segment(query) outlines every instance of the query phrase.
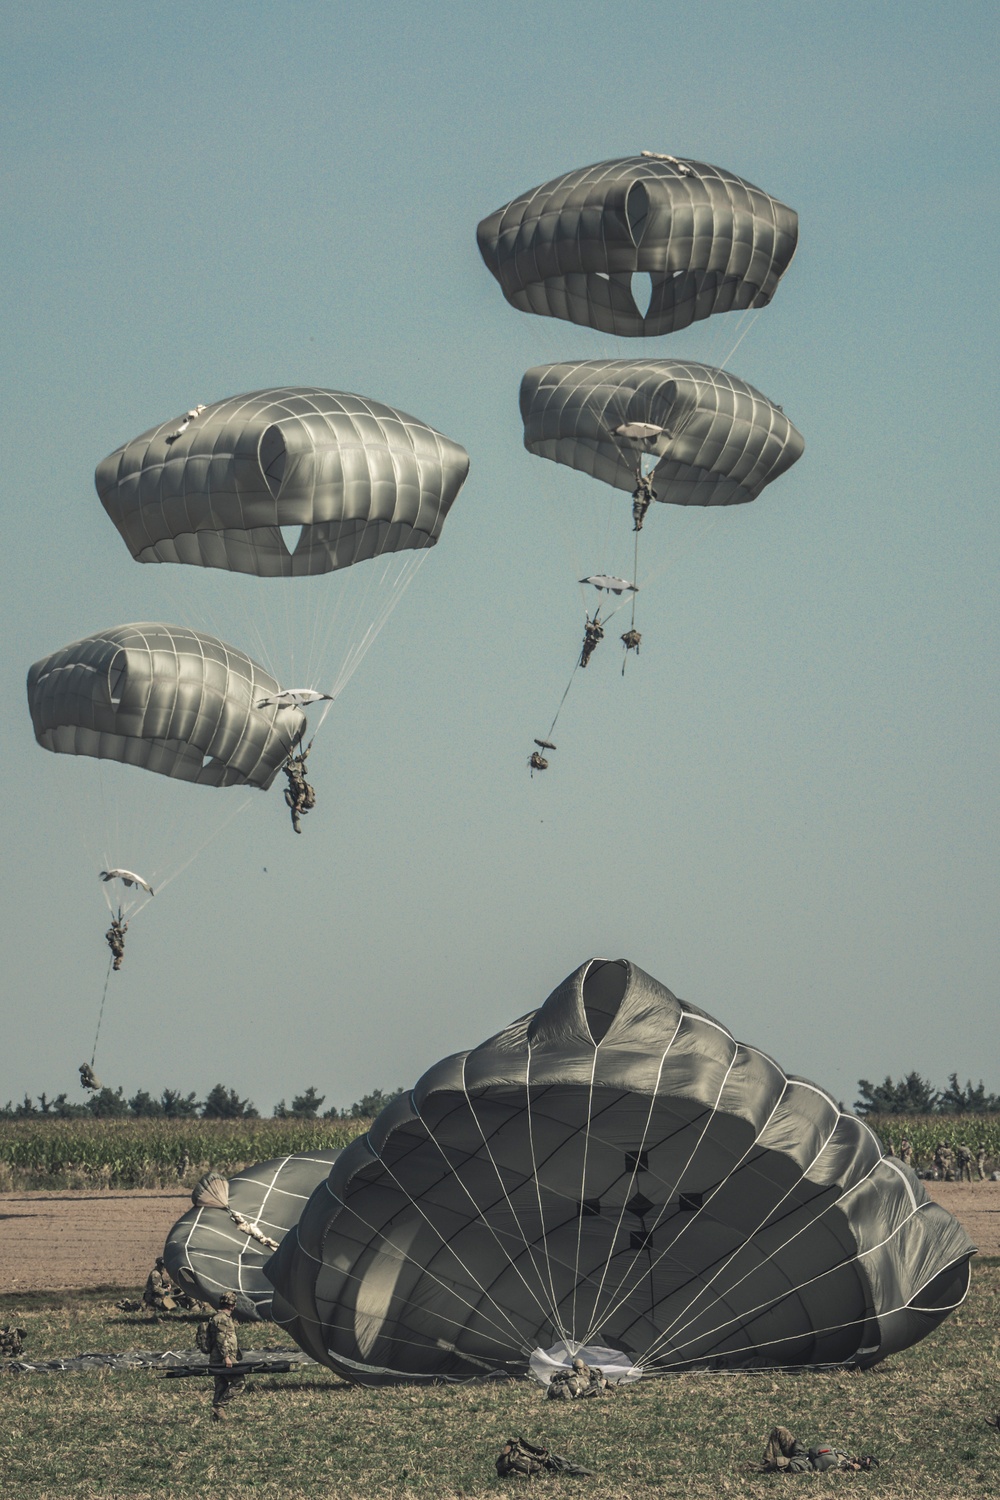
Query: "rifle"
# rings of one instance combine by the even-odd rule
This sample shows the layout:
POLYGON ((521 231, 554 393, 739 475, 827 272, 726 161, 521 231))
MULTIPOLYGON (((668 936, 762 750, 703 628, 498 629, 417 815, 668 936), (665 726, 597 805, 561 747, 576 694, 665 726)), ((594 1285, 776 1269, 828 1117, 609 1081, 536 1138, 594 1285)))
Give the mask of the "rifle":
POLYGON ((258 1373, 277 1374, 291 1372, 293 1368, 302 1369, 299 1365, 294 1366, 290 1361, 271 1361, 259 1360, 235 1363, 230 1366, 220 1365, 182 1365, 169 1368, 164 1372, 166 1378, 180 1378, 211 1375, 240 1376, 258 1373))

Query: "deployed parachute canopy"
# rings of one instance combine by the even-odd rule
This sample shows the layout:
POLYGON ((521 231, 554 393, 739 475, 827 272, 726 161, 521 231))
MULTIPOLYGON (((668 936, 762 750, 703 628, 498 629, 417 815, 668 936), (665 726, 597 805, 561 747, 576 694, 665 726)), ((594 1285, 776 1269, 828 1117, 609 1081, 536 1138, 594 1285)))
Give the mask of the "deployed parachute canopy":
POLYGON ((105 883, 115 880, 120 880, 127 889, 140 888, 144 890, 151 896, 155 894, 151 885, 142 877, 132 871, 120 869, 112 869, 99 871, 99 878, 105 883))
POLYGON ((656 499, 676 504, 723 505, 749 502, 802 455, 805 442, 781 409, 753 387, 725 370, 702 364, 668 359, 594 360, 534 367, 524 374, 519 395, 525 446, 532 453, 581 471, 617 488, 634 491, 645 454, 656 461, 648 475, 656 499))
POLYGON ((182 563, 271 577, 299 577, 329 572, 382 554, 433 546, 469 469, 465 449, 417 419, 382 403, 345 392, 289 387, 251 392, 195 409, 180 423, 173 417, 116 450, 99 464, 94 480, 103 505, 137 561, 182 563))
POLYGON ((300 1215, 313 1190, 323 1182, 340 1153, 336 1149, 295 1154, 250 1166, 228 1180, 218 1172, 207 1173, 191 1192, 194 1206, 173 1225, 162 1253, 172 1279, 188 1293, 217 1307, 222 1292, 235 1292, 242 1316, 253 1319, 270 1318, 273 1289, 262 1273, 262 1267, 300 1215))
POLYGON ((443 1059, 380 1115, 367 1134, 346 1148, 265 1270, 276 1289, 274 1314, 309 1354, 352 1379, 373 1383, 526 1373, 540 1350, 559 1363, 559 1347, 612 1350, 624 1373, 766 1366, 868 1366, 923 1337, 965 1297, 973 1245, 959 1223, 929 1199, 912 1171, 883 1153, 875 1134, 816 1085, 786 1075, 778 1064, 630 963, 594 959, 569 976, 544 1004, 473 1050, 443 1059))
POLYGON ((216 638, 187 628, 156 623, 141 623, 111 628, 76 642, 33 664, 27 676, 28 701, 37 742, 55 753, 90 756, 136 765, 168 777, 214 786, 244 785, 267 789, 304 730, 306 720, 297 708, 277 703, 281 686, 248 656, 216 638), (269 707, 260 707, 261 698, 272 700, 269 707))
POLYGON ((614 335, 630 337, 668 334, 715 313, 763 307, 769 302, 797 247, 797 215, 792 209, 736 175, 710 164, 642 153, 574 170, 520 195, 479 223, 477 235, 480 252, 508 302, 518 310, 560 318, 614 335))

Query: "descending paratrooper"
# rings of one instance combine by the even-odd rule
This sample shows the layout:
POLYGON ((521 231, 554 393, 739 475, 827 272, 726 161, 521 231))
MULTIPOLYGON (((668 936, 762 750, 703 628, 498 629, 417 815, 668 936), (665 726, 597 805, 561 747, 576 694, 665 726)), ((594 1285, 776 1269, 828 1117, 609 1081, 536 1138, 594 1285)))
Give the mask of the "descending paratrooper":
POLYGON ((313 787, 306 779, 305 770, 309 747, 296 754, 291 755, 283 768, 288 781, 284 794, 285 801, 290 811, 292 826, 297 835, 301 833, 300 818, 312 810, 316 802, 316 795, 313 787))

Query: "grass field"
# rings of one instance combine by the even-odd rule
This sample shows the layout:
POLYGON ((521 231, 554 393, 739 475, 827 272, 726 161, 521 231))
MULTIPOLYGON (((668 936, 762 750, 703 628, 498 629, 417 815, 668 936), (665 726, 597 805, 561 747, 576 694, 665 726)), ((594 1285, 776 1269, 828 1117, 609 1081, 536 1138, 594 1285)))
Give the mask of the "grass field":
MULTIPOLYGON (((262 1497, 322 1496, 326 1500, 445 1500, 519 1493, 525 1481, 497 1481, 492 1461, 505 1438, 520 1433, 596 1471, 593 1479, 544 1476, 531 1483, 531 1494, 613 1500, 805 1493, 813 1500, 847 1493, 896 1500, 949 1500, 1000 1495, 1000 1434, 983 1420, 1000 1406, 997 1318, 1000 1260, 976 1261, 971 1296, 961 1311, 923 1343, 867 1373, 690 1375, 646 1381, 605 1400, 554 1405, 531 1382, 377 1390, 348 1387, 323 1369, 255 1380, 222 1425, 209 1421, 211 1383, 206 1378, 168 1381, 155 1372, 1 1375, 0 1469, 4 1495, 22 1497, 262 1497), (751 1474, 744 1463, 759 1458, 768 1429, 779 1421, 808 1442, 821 1438, 878 1456, 883 1465, 871 1474, 783 1477, 751 1474)), ((193 1347, 193 1324, 185 1320, 157 1323, 113 1311, 114 1294, 90 1292, 0 1298, 0 1324, 13 1320, 28 1329, 27 1357, 47 1358, 101 1350, 193 1347)), ((276 1345, 286 1341, 266 1324, 256 1329, 254 1343, 276 1345)))

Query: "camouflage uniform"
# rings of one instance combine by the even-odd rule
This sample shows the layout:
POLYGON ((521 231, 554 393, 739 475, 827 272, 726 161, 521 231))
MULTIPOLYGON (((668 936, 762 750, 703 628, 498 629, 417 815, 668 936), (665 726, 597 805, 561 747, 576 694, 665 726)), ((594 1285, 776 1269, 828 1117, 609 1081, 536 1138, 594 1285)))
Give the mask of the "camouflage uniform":
POLYGON ((765 1449, 762 1468, 768 1472, 800 1473, 809 1471, 811 1467, 807 1450, 800 1445, 790 1430, 782 1426, 776 1426, 770 1433, 765 1449))
POLYGON ((934 1164, 940 1180, 952 1180, 954 1156, 952 1150, 942 1139, 935 1148, 934 1164))
POLYGON ((176 1306, 173 1295, 174 1289, 162 1258, 157 1258, 154 1268, 148 1276, 142 1298, 144 1305, 155 1312, 172 1311, 176 1306))
POLYGON ((957 1149, 957 1157, 958 1169, 957 1176, 959 1181, 973 1181, 973 1174, 972 1170, 973 1154, 970 1148, 964 1144, 960 1144, 957 1149))
POLYGON ((593 620, 588 616, 585 628, 585 635, 579 664, 581 668, 586 668, 590 658, 599 643, 604 637, 604 631, 595 612, 593 620))
POLYGON ((912 1145, 908 1138, 905 1137, 901 1140, 899 1153, 901 1161, 907 1165, 912 1165, 913 1151, 912 1145))
POLYGON ((233 1364, 239 1363, 242 1359, 237 1330, 232 1314, 236 1305, 235 1294, 223 1293, 219 1300, 219 1310, 209 1321, 207 1325, 209 1364, 214 1376, 214 1384, 212 1408, 213 1416, 217 1421, 223 1416, 222 1407, 235 1399, 245 1387, 245 1378, 242 1374, 231 1375, 225 1367, 227 1358, 233 1364))
POLYGON ((986 1167, 987 1151, 985 1145, 980 1145, 977 1150, 976 1155, 976 1164, 980 1180, 986 1180, 986 1167))
POLYGON ((555 1400, 569 1400, 598 1395, 609 1386, 600 1368, 590 1367, 579 1356, 574 1359, 570 1369, 560 1371, 553 1375, 546 1391, 547 1398, 555 1400))
POLYGON ((0 1332, 0 1356, 17 1357, 22 1353, 24 1340, 27 1330, 7 1324, 0 1332))

